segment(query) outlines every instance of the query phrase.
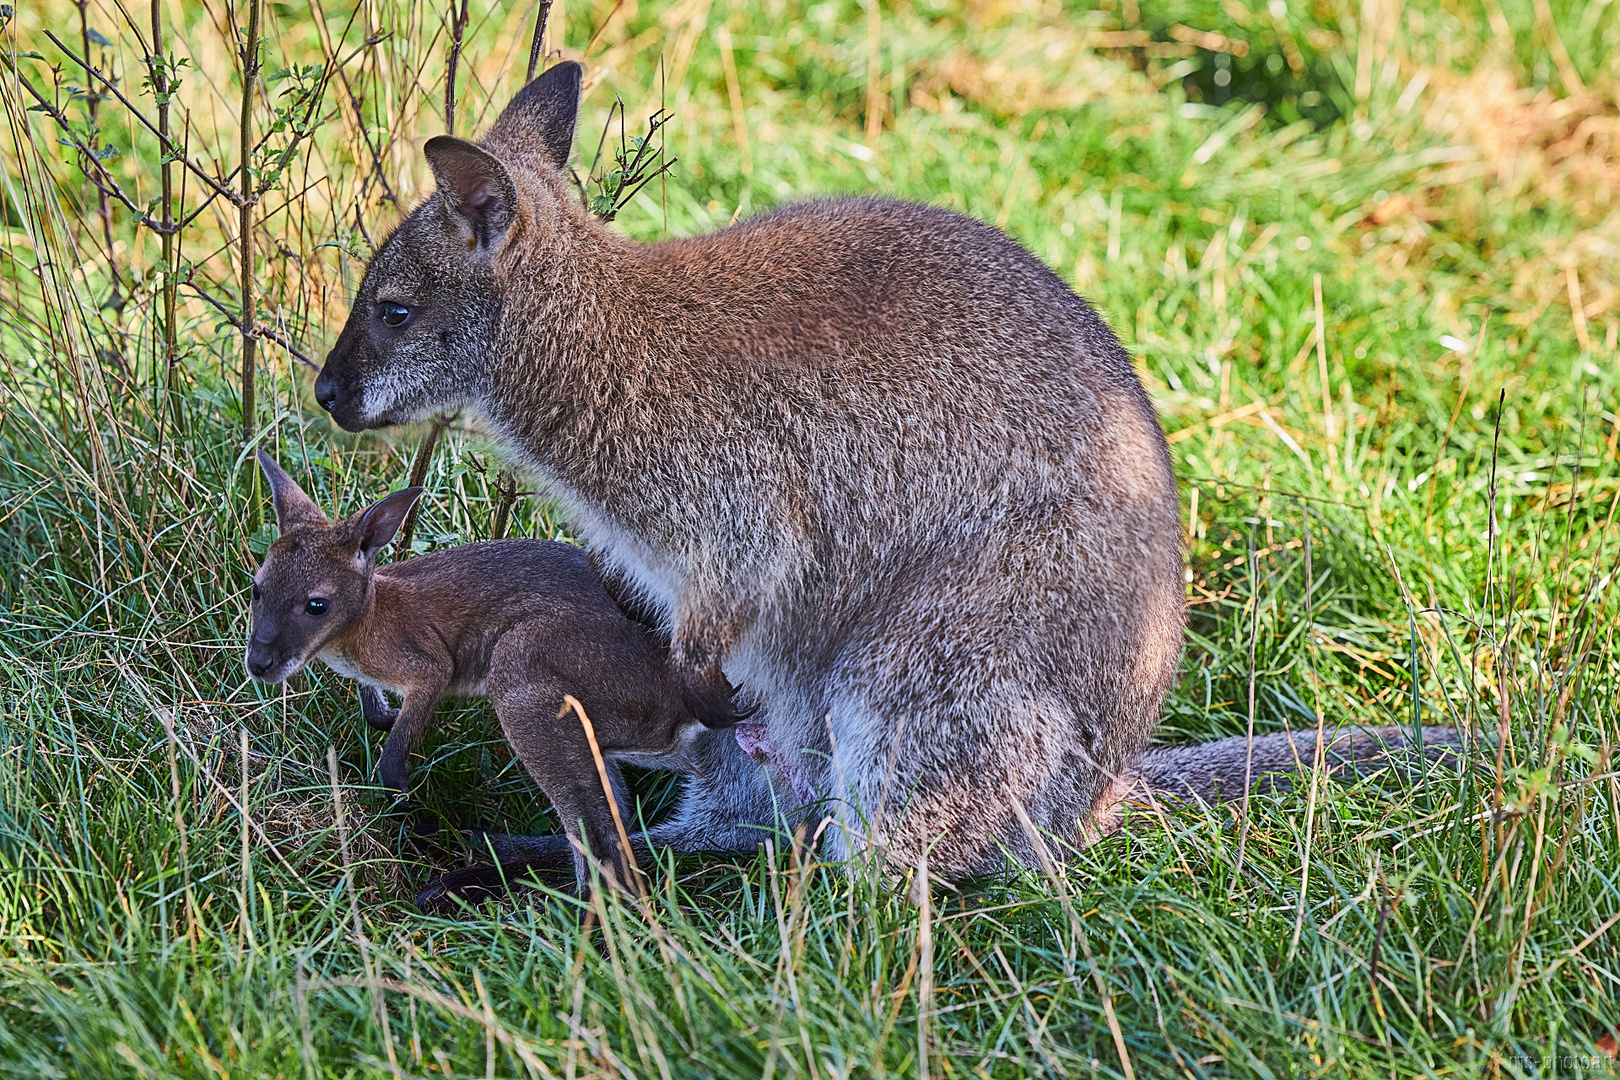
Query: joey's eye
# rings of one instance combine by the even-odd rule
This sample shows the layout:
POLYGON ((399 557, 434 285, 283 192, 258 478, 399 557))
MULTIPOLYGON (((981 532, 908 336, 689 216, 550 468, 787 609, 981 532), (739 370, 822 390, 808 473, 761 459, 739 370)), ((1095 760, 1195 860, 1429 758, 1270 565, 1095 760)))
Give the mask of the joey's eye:
POLYGON ((324 598, 313 598, 308 600, 305 606, 306 613, 312 616, 319 617, 325 615, 329 609, 329 601, 324 598))
POLYGON ((411 315, 410 309, 403 305, 391 302, 382 302, 377 305, 378 318, 387 326, 394 328, 402 327, 409 319, 411 315))

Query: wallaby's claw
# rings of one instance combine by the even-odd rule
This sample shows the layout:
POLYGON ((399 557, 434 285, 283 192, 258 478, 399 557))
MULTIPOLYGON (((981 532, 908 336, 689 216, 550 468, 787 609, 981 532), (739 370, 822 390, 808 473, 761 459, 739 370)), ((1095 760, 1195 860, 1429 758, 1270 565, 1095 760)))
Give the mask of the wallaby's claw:
POLYGON ((746 721, 758 711, 758 704, 742 707, 734 700, 738 691, 722 676, 696 681, 685 678, 681 679, 681 692, 687 711, 707 728, 727 728, 746 721))
POLYGON ((369 726, 377 730, 384 731, 391 730, 399 715, 399 708, 390 708, 382 712, 369 712, 363 711, 363 716, 369 726))
POLYGON ((389 705, 382 692, 373 686, 361 685, 358 689, 362 715, 366 722, 374 729, 386 731, 391 729, 400 715, 400 709, 389 705))

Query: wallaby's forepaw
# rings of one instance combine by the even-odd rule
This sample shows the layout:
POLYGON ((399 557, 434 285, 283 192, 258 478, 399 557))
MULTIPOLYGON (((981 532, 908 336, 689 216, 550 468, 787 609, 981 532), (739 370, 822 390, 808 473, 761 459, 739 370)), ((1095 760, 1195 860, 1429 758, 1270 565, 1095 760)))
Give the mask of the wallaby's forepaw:
POLYGON ((374 729, 382 731, 387 731, 391 730, 399 715, 400 709, 392 707, 387 707, 381 711, 371 712, 363 710, 362 714, 366 722, 374 729))
POLYGON ((735 701, 738 690, 719 671, 710 674, 679 672, 677 676, 684 704, 688 712, 707 728, 730 727, 748 720, 758 711, 758 705, 742 706, 735 701))
POLYGON ((391 729, 400 715, 400 709, 389 705, 382 692, 375 687, 362 685, 358 691, 362 715, 366 722, 374 729, 386 731, 391 729))

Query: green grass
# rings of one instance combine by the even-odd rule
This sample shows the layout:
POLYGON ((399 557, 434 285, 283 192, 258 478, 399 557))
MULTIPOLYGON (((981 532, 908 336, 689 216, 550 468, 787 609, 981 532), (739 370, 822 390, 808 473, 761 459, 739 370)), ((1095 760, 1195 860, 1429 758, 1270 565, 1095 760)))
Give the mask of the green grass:
MULTIPOLYGON (((1595 1076, 1614 1072, 1620 848, 1614 511, 1620 494, 1619 238, 1620 14, 1599 0, 1105 4, 735 4, 598 3, 557 7, 565 49, 605 73, 588 96, 578 151, 588 157, 616 93, 638 119, 667 102, 673 179, 649 187, 618 219, 633 236, 686 235, 809 193, 882 191, 954 207, 1007 228, 1094 301, 1133 352, 1172 438, 1188 522, 1191 617, 1182 677, 1165 710, 1165 738, 1184 741, 1245 731, 1252 678, 1258 731, 1336 722, 1453 724, 1490 737, 1464 768, 1255 798, 1242 828, 1234 806, 1149 820, 1075 856, 1061 872, 937 895, 926 915, 866 867, 844 872, 774 848, 750 859, 687 857, 658 869, 647 905, 607 904, 586 923, 561 899, 445 922, 414 911, 411 889, 459 859, 451 831, 413 837, 370 786, 378 745, 341 680, 316 671, 275 692, 248 684, 239 659, 248 575, 268 538, 262 492, 242 443, 237 334, 221 311, 181 288, 173 367, 163 357, 161 243, 113 200, 106 230, 74 149, 18 83, 19 73, 54 101, 138 206, 157 196, 157 142, 109 97, 91 134, 81 72, 43 34, 83 41, 72 4, 25 5, 4 29, 6 60, 0 327, 0 1074, 19 1076, 1167 1076, 1595 1076)), ((280 339, 317 360, 339 325, 369 246, 397 215, 371 163, 407 208, 429 181, 414 147, 443 128, 444 12, 388 0, 326 20, 345 75, 325 82, 315 129, 258 212, 257 307, 280 339)), ((326 505, 348 511, 401 484, 419 432, 345 436, 311 406, 309 369, 267 339, 254 419, 262 438, 326 505)), ((552 826, 485 706, 445 709, 415 766, 427 803, 449 823, 526 830, 552 826)), ((188 5, 166 48, 189 59, 173 121, 204 172, 234 169, 240 92, 224 5, 188 5)), ((499 457, 475 433, 453 427, 432 465, 421 549, 489 535, 499 457)), ((458 111, 463 131, 483 125, 521 80, 530 11, 473 5, 458 111)), ((235 209, 212 206, 185 227, 179 270, 236 313, 235 209)), ((140 44, 115 3, 89 2, 96 54, 146 116, 140 44)), ((325 59, 307 6, 267 7, 265 73, 325 59)), ((520 532, 567 537, 566 523, 530 494, 513 513, 520 532)), ((256 131, 298 120, 278 76, 257 100, 256 131)), ((669 780, 644 778, 645 814, 669 802, 669 780)), ((178 203, 189 215, 207 196, 194 174, 178 203)))

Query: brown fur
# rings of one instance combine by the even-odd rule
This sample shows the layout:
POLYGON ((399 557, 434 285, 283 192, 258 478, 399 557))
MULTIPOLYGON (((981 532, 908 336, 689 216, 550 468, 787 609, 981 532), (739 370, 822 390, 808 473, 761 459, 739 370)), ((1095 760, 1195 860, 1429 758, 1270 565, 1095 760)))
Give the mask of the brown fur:
POLYGON ((255 678, 278 683, 315 658, 362 683, 368 722, 390 728, 379 766, 384 785, 402 792, 407 788, 409 750, 445 696, 488 696, 516 753, 555 807, 568 836, 564 850, 582 886, 585 869, 579 842, 605 860, 620 883, 629 872, 583 726, 573 712, 557 716, 568 693, 584 704, 614 787, 620 787, 619 762, 698 771, 705 754, 746 761, 730 731, 708 731, 684 705, 669 666, 667 651, 647 628, 624 617, 576 547, 548 541, 510 540, 474 543, 378 567, 375 553, 389 541, 421 489, 408 488, 333 526, 281 468, 261 451, 260 460, 271 483, 280 531, 256 576, 247 666, 255 678), (383 691, 404 697, 395 717, 387 714, 383 691), (325 602, 325 613, 310 614, 310 599, 325 602), (694 753, 695 742, 719 744, 694 753))
MULTIPOLYGON (((1119 342, 1089 306, 1035 258, 998 231, 944 209, 852 198, 788 207, 707 236, 643 246, 614 233, 581 207, 563 176, 581 69, 565 62, 522 90, 479 144, 439 136, 425 145, 439 188, 378 250, 316 386, 316 398, 349 431, 405 422, 451 406, 474 411, 555 494, 618 587, 640 599, 670 634, 675 675, 688 699, 725 707, 731 678, 759 708, 782 775, 839 820, 827 843, 833 857, 871 847, 897 869, 913 867, 925 849, 937 874, 960 878, 1037 857, 1019 815, 1067 842, 1083 842, 1111 820, 1117 788, 1147 745, 1180 654, 1183 613, 1178 508, 1168 449, 1153 409, 1119 342), (387 327, 383 304, 404 305, 410 321, 387 327)), ((776 811, 773 788, 751 774, 728 787, 689 785, 678 843, 693 847, 749 846, 776 811)))

